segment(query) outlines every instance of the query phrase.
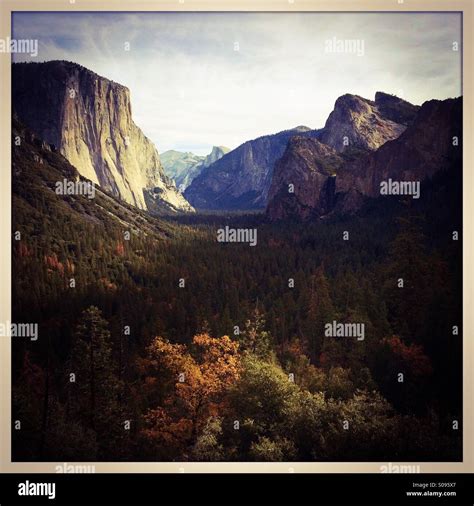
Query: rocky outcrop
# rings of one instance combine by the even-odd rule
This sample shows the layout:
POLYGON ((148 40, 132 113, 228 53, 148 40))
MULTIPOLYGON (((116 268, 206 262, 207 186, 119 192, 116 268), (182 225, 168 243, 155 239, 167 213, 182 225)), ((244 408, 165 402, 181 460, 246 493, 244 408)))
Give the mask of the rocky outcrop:
POLYGON ((204 159, 202 163, 202 167, 205 168, 209 167, 211 164, 215 162, 221 158, 230 151, 230 149, 224 146, 213 146, 211 153, 208 154, 204 159))
MULTIPOLYGON (((454 168, 461 170, 461 155, 460 138, 462 130, 462 99, 432 100, 424 103, 413 118, 413 109, 402 103, 403 110, 397 110, 397 98, 379 94, 379 107, 387 108, 384 113, 407 123, 402 134, 395 139, 386 141, 376 149, 370 149, 370 143, 374 146, 383 139, 375 132, 366 132, 365 141, 358 147, 349 147, 339 152, 334 148, 312 139, 292 139, 283 157, 277 162, 266 214, 273 220, 292 218, 305 219, 324 216, 332 212, 343 213, 353 212, 361 207, 367 198, 378 198, 381 194, 381 183, 389 180, 420 183, 440 171, 454 168), (294 194, 288 192, 289 184, 294 186, 294 194), (382 106, 380 100, 386 101, 382 106)), ((318 136, 319 141, 326 137, 318 136)))
POLYGON ((209 167, 196 177, 184 193, 186 197, 195 207, 209 209, 258 209, 266 206, 269 201, 269 193, 276 161, 283 156, 289 140, 296 135, 316 139, 341 153, 347 151, 374 151, 388 141, 398 138, 417 115, 418 107, 392 95, 377 92, 374 101, 348 94, 338 98, 322 130, 311 130, 305 126, 246 142, 209 167))
POLYGON ((193 206, 203 209, 256 209, 265 207, 273 174, 274 164, 284 153, 289 139, 295 135, 314 136, 316 132, 306 127, 299 127, 272 135, 265 136, 249 141, 234 149, 202 171, 200 175, 195 178, 185 192, 185 196, 193 206))
POLYGON ((375 150, 388 141, 399 137, 416 114, 417 107, 396 97, 379 92, 377 92, 375 102, 356 95, 346 94, 337 99, 333 110, 329 116, 324 127, 317 136, 319 140, 340 152, 350 147, 355 147, 370 150, 375 150))
POLYGON ((293 217, 306 219, 312 216, 325 214, 333 208, 335 192, 335 174, 345 160, 331 147, 322 143, 315 139, 296 136, 290 139, 288 146, 283 156, 276 164, 272 183, 269 194, 267 212, 272 220, 293 217))
POLYGON ((100 76, 77 64, 63 61, 53 61, 44 63, 17 63, 12 66, 13 84, 13 107, 20 120, 48 143, 54 144, 60 153, 84 176, 119 198, 140 208, 158 212, 192 211, 193 209, 171 181, 165 176, 156 147, 133 122, 129 90, 125 87, 100 76))
POLYGON ((173 180, 180 191, 183 192, 202 171, 230 151, 230 149, 224 146, 214 146, 211 151, 207 156, 200 156, 190 152, 182 152, 174 150, 165 151, 161 155, 161 161, 164 168, 165 174, 173 180))
POLYGON ((406 126, 409 126, 415 119, 420 107, 412 104, 396 96, 378 91, 375 95, 375 104, 381 116, 396 123, 406 126))
POLYGON ((343 193, 356 192, 366 197, 380 197, 380 183, 389 179, 400 181, 422 181, 433 176, 437 172, 447 168, 452 165, 452 160, 457 156, 460 160, 461 152, 460 141, 462 130, 462 98, 442 100, 432 100, 424 103, 419 111, 415 120, 398 139, 388 142, 375 151, 344 165, 338 173, 336 191, 343 193))

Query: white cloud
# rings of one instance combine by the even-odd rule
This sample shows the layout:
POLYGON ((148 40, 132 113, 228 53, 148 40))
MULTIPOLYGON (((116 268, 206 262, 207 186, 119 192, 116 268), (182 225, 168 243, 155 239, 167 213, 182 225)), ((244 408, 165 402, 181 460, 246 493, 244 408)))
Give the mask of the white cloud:
POLYGON ((111 13, 107 14, 79 13, 15 13, 14 18, 14 37, 19 38, 38 38, 40 42, 39 60, 63 59, 77 62, 104 76, 130 87, 134 120, 155 143, 159 150, 180 149, 206 154, 213 145, 226 145, 232 148, 249 139, 304 124, 313 128, 322 127, 338 95, 352 92, 372 99, 377 90, 396 94, 403 90, 404 98, 418 104, 429 99, 461 95, 460 53, 452 52, 452 42, 460 39, 461 18, 459 14, 430 14, 240 13, 111 13), (363 39, 365 55, 360 57, 352 54, 325 54, 325 39, 363 39), (124 51, 125 41, 131 44, 130 52, 124 51), (239 42, 240 51, 234 51, 234 42, 239 42))

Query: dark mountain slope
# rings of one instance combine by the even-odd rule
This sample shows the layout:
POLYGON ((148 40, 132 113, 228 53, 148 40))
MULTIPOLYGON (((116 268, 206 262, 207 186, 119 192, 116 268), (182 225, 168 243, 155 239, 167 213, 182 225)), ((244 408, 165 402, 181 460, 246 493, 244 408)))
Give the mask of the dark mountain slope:
POLYGON ((272 135, 264 136, 247 142, 231 151, 202 171, 200 175, 194 179, 192 183, 185 192, 185 196, 193 206, 202 209, 256 209, 265 207, 267 200, 267 196, 273 174, 274 164, 283 154, 289 139, 295 135, 314 136, 315 132, 306 127, 299 127, 272 135))
MULTIPOLYGON (((461 170, 461 148, 459 144, 462 127, 462 98, 440 101, 434 100, 425 102, 407 128, 398 138, 385 142, 376 150, 348 148, 339 154, 342 159, 334 166, 334 152, 322 151, 314 141, 312 143, 290 142, 283 158, 278 162, 267 211, 270 219, 279 219, 292 216, 304 219, 325 215, 333 210, 327 203, 334 203, 334 212, 351 212, 359 208, 367 197, 380 197, 380 182, 390 180, 412 182, 422 182, 444 169, 461 170), (309 147, 318 152, 318 158, 305 156, 309 147), (288 184, 293 184, 295 189, 293 194, 288 192, 288 184), (327 167, 334 167, 333 174, 327 174, 327 167), (313 180, 317 175, 317 183, 313 180)), ((376 137, 368 136, 373 142, 376 137)))

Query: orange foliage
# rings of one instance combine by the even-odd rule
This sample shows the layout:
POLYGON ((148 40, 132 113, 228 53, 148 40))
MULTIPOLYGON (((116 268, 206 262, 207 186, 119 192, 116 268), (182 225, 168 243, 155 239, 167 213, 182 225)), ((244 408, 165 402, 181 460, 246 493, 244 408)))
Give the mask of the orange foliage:
POLYGON ((432 367, 429 358, 424 354, 421 346, 415 344, 407 345, 397 336, 393 336, 384 340, 389 346, 391 352, 405 364, 406 364, 411 372, 416 376, 426 376, 432 374, 432 367))
POLYGON ((66 268, 69 273, 74 274, 75 270, 75 266, 74 264, 71 260, 67 259, 66 262, 66 268))
POLYGON ((44 260, 47 266, 53 270, 56 270, 62 274, 64 273, 64 266, 59 260, 56 253, 51 254, 53 255, 46 255, 44 256, 44 260))
POLYGON ((194 441, 198 430, 210 416, 216 416, 225 409, 224 393, 238 380, 240 373, 240 358, 238 354, 238 343, 234 342, 227 336, 213 338, 206 334, 195 335, 192 344, 193 354, 191 354, 185 345, 171 343, 158 336, 148 348, 146 358, 140 361, 139 366, 142 373, 153 374, 144 380, 147 385, 156 386, 155 378, 165 378, 170 375, 173 379, 171 389, 162 405, 149 411, 145 417, 147 427, 143 432, 146 437, 164 444, 189 444, 194 441))
POLYGON ((292 357, 297 357, 303 354, 306 354, 306 351, 303 346, 299 339, 292 339, 292 340, 284 342, 280 347, 282 354, 288 355, 292 357))
POLYGON ((100 278, 100 283, 102 283, 105 288, 110 291, 113 292, 117 290, 117 285, 106 278, 100 278))
POLYGON ((115 250, 116 254, 120 256, 124 256, 125 250, 123 242, 119 241, 116 246, 115 250))

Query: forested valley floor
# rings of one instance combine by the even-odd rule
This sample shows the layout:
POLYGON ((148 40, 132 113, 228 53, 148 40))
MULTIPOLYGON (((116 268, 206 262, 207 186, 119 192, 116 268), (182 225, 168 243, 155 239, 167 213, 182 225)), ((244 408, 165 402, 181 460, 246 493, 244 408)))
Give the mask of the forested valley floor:
POLYGON ((57 198, 42 182, 58 180, 61 160, 50 152, 43 167, 33 172, 19 158, 15 162, 20 174, 13 182, 13 231, 22 231, 21 240, 13 240, 13 321, 39 323, 39 340, 15 339, 13 343, 13 460, 224 461, 277 461, 462 460, 462 281, 462 240, 453 240, 453 231, 461 229, 460 181, 444 172, 424 184, 424 199, 371 200, 357 215, 307 223, 285 222, 271 224, 260 214, 241 215, 221 214, 155 219, 101 194, 94 203, 84 198, 57 198), (216 230, 225 225, 258 229, 258 245, 217 243, 216 230), (324 326, 332 321, 365 323, 365 339, 326 337, 324 326))

